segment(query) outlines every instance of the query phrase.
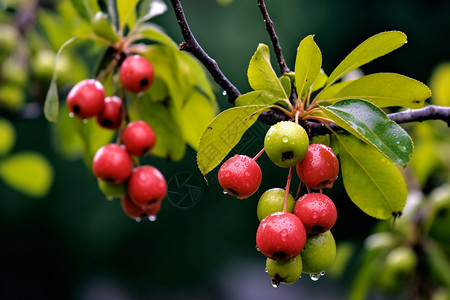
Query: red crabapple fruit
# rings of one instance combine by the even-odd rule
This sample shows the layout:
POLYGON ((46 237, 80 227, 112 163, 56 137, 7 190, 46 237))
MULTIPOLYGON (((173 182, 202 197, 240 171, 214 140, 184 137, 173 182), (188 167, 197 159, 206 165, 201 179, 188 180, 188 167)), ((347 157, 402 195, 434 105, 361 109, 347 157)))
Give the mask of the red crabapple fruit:
POLYGON ((122 119, 122 101, 118 96, 114 96, 104 98, 104 108, 97 115, 97 121, 100 126, 105 128, 112 129, 117 129, 120 127, 122 119))
POLYGON ((156 141, 156 137, 155 133, 150 125, 145 122, 141 120, 139 121, 130 122, 125 128, 123 132, 122 139, 125 146, 128 152, 133 155, 138 156, 142 156, 149 152, 153 147, 156 141))
POLYGON ((126 58, 121 65, 120 70, 120 77, 122 84, 124 88, 131 92, 136 93, 142 92, 148 89, 151 85, 153 81, 154 77, 154 70, 153 66, 147 59, 142 56, 138 55, 133 55, 126 58))
POLYGON ((139 206, 152 205, 150 204, 161 202, 166 195, 167 191, 167 185, 165 179, 161 173, 158 169, 152 166, 140 166, 135 168, 129 178, 128 183, 128 192, 129 196, 134 203, 139 206))
POLYGON ((85 119, 90 118, 96 115, 103 109, 104 105, 105 92, 102 84, 98 81, 94 79, 86 79, 77 83, 70 91, 67 97, 67 105, 71 113, 76 117, 80 119, 85 119))
POLYGON ((331 229, 335 223, 337 218, 337 213, 336 208, 332 200, 324 194, 320 193, 308 193, 299 198, 294 207, 294 213, 303 223, 308 234, 313 235, 322 233, 331 229))
POLYGON ((130 175, 132 171, 133 165, 131 157, 124 147, 116 144, 107 144, 98 149, 93 159, 92 168, 94 173, 96 177, 100 179, 108 182, 117 184, 125 181, 130 175))

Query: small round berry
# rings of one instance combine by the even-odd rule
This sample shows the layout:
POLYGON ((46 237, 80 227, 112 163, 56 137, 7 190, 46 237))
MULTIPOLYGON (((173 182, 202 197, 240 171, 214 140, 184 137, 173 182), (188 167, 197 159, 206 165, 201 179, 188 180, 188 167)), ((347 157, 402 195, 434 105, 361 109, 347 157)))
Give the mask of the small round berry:
POLYGON ((161 202, 156 202, 152 204, 143 206, 139 206, 134 203, 128 196, 124 196, 121 200, 121 204, 122 208, 126 215, 133 219, 137 221, 154 216, 156 216, 156 215, 160 209, 161 205, 161 202))
POLYGON ((133 55, 126 58, 121 65, 120 70, 120 77, 122 84, 124 88, 131 92, 136 93, 142 92, 148 89, 151 85, 153 81, 154 77, 154 71, 153 66, 147 59, 142 56, 138 55, 133 55))
POLYGON ((163 176, 160 171, 156 168, 152 166, 140 166, 134 169, 128 181, 128 192, 129 196, 134 203, 139 206, 152 205, 150 204, 161 202, 166 195, 167 191, 167 187, 166 182, 163 176))
POLYGON ((272 277, 272 286, 279 286, 280 283, 291 284, 295 282, 300 278, 303 268, 301 255, 299 254, 294 259, 282 261, 278 260, 273 260, 269 258, 266 259, 266 267, 268 274, 272 277))
POLYGON ((309 140, 307 133, 302 126, 290 121, 282 121, 270 127, 266 134, 264 141, 265 152, 272 161, 272 162, 281 167, 291 167, 297 165, 304 157, 308 148, 309 140))
POLYGON ((302 161, 296 166, 297 173, 301 181, 307 186, 312 189, 316 189, 331 188, 339 172, 339 163, 337 158, 330 147, 320 144, 310 144, 306 155, 302 161))
MULTIPOLYGON (((284 206, 285 194, 285 190, 280 188, 273 188, 263 193, 260 198, 257 205, 257 215, 260 222, 267 216, 275 212, 279 212, 283 211, 284 206)), ((295 201, 293 197, 289 193, 287 201, 286 211, 292 213, 294 210, 295 201)))
POLYGON ((336 253, 336 246, 334 238, 330 230, 323 233, 312 236, 307 239, 303 250, 301 254, 303 263, 303 272, 310 274, 319 274, 327 270, 331 266, 334 261, 336 253))
POLYGON ((285 212, 278 212, 270 215, 261 221, 257 230, 256 239, 257 248, 267 257, 274 260, 287 260, 295 258, 302 250, 306 241, 306 232, 304 226, 298 217, 291 213, 285 212))
POLYGON ((123 132, 122 139, 125 146, 127 150, 130 154, 138 156, 142 156, 149 152, 153 147, 156 141, 156 136, 152 127, 145 122, 141 120, 139 121, 130 122, 125 128, 123 132))
POLYGON ((99 125, 105 128, 112 129, 117 129, 120 127, 122 119, 122 100, 116 96, 106 97, 104 100, 104 107, 97 116, 97 121, 99 125))
POLYGON ((245 155, 240 155, 236 154, 236 155, 227 160, 220 168, 218 174, 218 180, 223 189, 229 194, 239 199, 244 199, 250 197, 259 188, 262 178, 262 173, 258 164, 252 158, 245 155))
POLYGON ((324 194, 320 193, 310 193, 302 196, 296 203, 294 209, 294 213, 303 223, 308 234, 313 235, 322 233, 331 229, 335 224, 337 217, 337 213, 336 208, 332 200, 324 194))
POLYGON ((85 119, 90 118, 96 115, 103 109, 104 105, 105 92, 102 84, 98 81, 94 79, 86 79, 77 83, 70 91, 67 97, 67 104, 70 111, 76 117, 80 119, 85 119))
POLYGON ((93 159, 92 167, 95 175, 98 178, 105 181, 116 184, 120 183, 126 180, 130 175, 132 171, 133 165, 131 157, 124 147, 116 144, 108 144, 98 149, 93 159))

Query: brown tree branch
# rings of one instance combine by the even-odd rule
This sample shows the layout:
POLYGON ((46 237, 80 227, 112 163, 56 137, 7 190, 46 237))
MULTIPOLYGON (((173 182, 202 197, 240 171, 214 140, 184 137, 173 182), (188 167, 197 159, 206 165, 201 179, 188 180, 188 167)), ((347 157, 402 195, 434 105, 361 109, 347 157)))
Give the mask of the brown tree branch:
POLYGON ((266 25, 266 29, 269 34, 277 59, 280 68, 282 73, 289 73, 290 71, 289 67, 287 65, 283 55, 281 46, 279 42, 279 39, 275 31, 274 24, 272 20, 271 20, 267 10, 266 7, 264 0, 258 0, 258 6, 262 14, 264 21, 266 25))
POLYGON ((180 0, 171 0, 172 5, 177 19, 177 22, 180 27, 183 37, 185 41, 180 44, 180 50, 184 50, 189 52, 193 54, 206 68, 213 78, 215 82, 221 86, 223 90, 227 93, 229 103, 234 103, 235 99, 241 95, 239 91, 228 79, 223 73, 220 69, 216 61, 209 56, 202 48, 196 40, 191 30, 190 29, 186 19, 184 13, 180 0))

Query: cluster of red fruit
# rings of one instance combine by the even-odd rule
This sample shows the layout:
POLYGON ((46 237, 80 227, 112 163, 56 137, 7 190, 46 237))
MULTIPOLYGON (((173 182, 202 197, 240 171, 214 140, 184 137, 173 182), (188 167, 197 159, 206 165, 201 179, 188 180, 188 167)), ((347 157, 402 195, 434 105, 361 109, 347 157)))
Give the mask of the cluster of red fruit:
MULTIPOLYGON (((158 169, 150 165, 138 166, 138 160, 133 160, 132 156, 139 157, 146 155, 153 147, 156 141, 156 135, 150 125, 141 120, 130 122, 123 126, 126 120, 124 102, 118 96, 105 97, 105 92, 102 84, 97 79, 87 79, 77 83, 71 90, 67 97, 67 104, 72 116, 85 120, 95 116, 99 125, 106 128, 115 130, 119 129, 117 143, 113 143, 102 146, 96 153, 93 159, 92 166, 93 173, 100 181, 99 185, 119 192, 122 197, 122 208, 128 216, 138 221, 147 217, 153 221, 167 192, 167 186, 164 177, 158 169)), ((146 59, 138 54, 127 57, 120 66, 120 79, 123 87, 134 94, 146 91, 153 82, 154 72, 152 64, 146 59)))
POLYGON ((321 144, 309 144, 309 138, 303 127, 293 121, 284 121, 271 126, 265 137, 263 150, 254 158, 243 155, 235 155, 224 163, 219 169, 218 178, 220 184, 227 193, 239 199, 247 198, 258 190, 262 177, 262 172, 255 160, 265 151, 268 156, 277 166, 290 168, 286 189, 274 188, 265 192, 258 201, 257 214, 260 222, 256 235, 256 241, 257 249, 267 257, 266 264, 267 271, 271 277, 273 286, 277 286, 281 283, 291 284, 300 278, 302 272, 309 274, 313 280, 317 280, 333 263, 336 252, 336 245, 330 230, 336 222, 337 214, 335 205, 329 197, 321 193, 312 193, 310 189, 319 190, 326 188, 331 188, 339 172, 339 163, 331 148, 321 144), (292 169, 295 166, 300 181, 308 188, 308 193, 302 196, 296 201, 289 193, 292 169))

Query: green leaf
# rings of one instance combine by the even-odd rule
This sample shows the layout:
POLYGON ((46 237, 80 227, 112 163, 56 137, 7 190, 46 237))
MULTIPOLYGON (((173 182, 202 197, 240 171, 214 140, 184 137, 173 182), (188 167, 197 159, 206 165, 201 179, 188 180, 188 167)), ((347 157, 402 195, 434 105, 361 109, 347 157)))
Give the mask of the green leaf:
POLYGON ((317 99, 315 100, 325 100, 332 99, 336 98, 336 95, 345 87, 354 81, 352 80, 348 81, 344 81, 332 84, 332 85, 325 88, 317 95, 317 99))
POLYGON ((290 77, 286 75, 282 75, 280 78, 280 82, 282 85, 286 95, 291 95, 291 87, 292 89, 291 81, 290 77))
POLYGON ((401 75, 393 73, 378 73, 367 75, 352 81, 341 89, 328 103, 335 103, 341 100, 350 99, 359 99, 366 100, 380 107, 399 106, 411 108, 418 108, 423 107, 424 101, 431 96, 431 91, 426 85, 414 79, 401 75))
POLYGON ((427 242, 426 262, 429 267, 434 279, 440 284, 444 285, 448 289, 450 289, 450 262, 448 256, 442 248, 437 244, 431 241, 427 242))
POLYGON ((253 105, 251 106, 244 106, 231 108, 226 110, 221 113, 211 122, 203 133, 200 140, 197 157, 198 166, 203 175, 205 175, 215 168, 220 163, 239 141, 248 128, 252 126, 262 112, 268 110, 271 106, 263 105, 253 105))
POLYGON ((149 124, 154 129, 156 136, 156 142, 154 147, 151 151, 152 154, 156 156, 167 158, 173 161, 178 161, 183 157, 186 149, 186 144, 183 137, 182 131, 177 122, 174 121, 178 116, 171 113, 168 102, 170 98, 168 98, 166 102, 156 102, 152 101, 148 93, 144 93, 141 98, 131 98, 131 106, 129 110, 131 120, 143 120, 149 124))
POLYGON ((96 12, 100 10, 98 3, 96 0, 72 0, 70 1, 75 9, 78 13, 85 21, 90 22, 96 12))
POLYGON ((260 105, 268 105, 275 104, 278 100, 278 99, 271 95, 266 93, 265 91, 259 91, 252 91, 248 93, 240 95, 235 101, 235 106, 260 105))
POLYGON ((47 120, 51 122, 57 122, 59 111, 59 100, 57 88, 57 66, 59 57, 64 49, 65 48, 76 40, 78 38, 74 37, 64 43, 58 51, 56 55, 54 69, 52 78, 49 89, 47 93, 44 105, 44 113, 47 120))
POLYGON ((429 83, 432 91, 433 91, 433 104, 443 106, 450 106, 450 87, 448 83, 450 80, 450 62, 440 64, 434 69, 429 83))
POLYGON ((365 142, 372 145, 393 162, 401 166, 405 167, 412 155, 413 149, 413 144, 411 139, 405 130, 396 123, 390 120, 382 110, 369 102, 362 100, 343 100, 331 106, 321 106, 322 111, 337 124, 365 142))
POLYGON ((319 48, 313 39, 313 35, 309 35, 301 41, 297 49, 297 52, 295 66, 295 82, 298 93, 300 95, 307 93, 309 89, 313 84, 320 72, 321 67, 322 63, 322 57, 321 52, 319 48))
POLYGON ((0 117, 0 157, 5 155, 9 153, 13 147, 16 140, 16 134, 14 128, 14 127, 11 122, 10 122, 6 119, 0 117))
POLYGON ((136 20, 135 7, 139 0, 128 0, 126 1, 118 1, 116 2, 120 25, 119 29, 123 30, 126 24, 129 24, 130 28, 133 26, 136 20))
POLYGON ((166 4, 161 0, 143 0, 139 5, 138 15, 138 19, 137 23, 142 23, 147 21, 156 16, 164 14, 167 10, 168 9, 166 4))
POLYGON ((397 31, 389 31, 380 33, 369 38, 354 49, 335 69, 328 78, 326 86, 329 86, 348 72, 357 68, 375 59, 391 52, 405 44, 406 40, 406 36, 404 33, 397 31))
POLYGON ((264 44, 259 44, 257 50, 254 54, 249 64, 248 72, 247 73, 250 86, 255 90, 261 90, 280 98, 284 99, 288 99, 288 96, 286 95, 282 85, 271 65, 270 60, 270 54, 269 47, 264 44))
POLYGON ((47 194, 53 181, 53 170, 47 159, 38 153, 32 152, 23 152, 15 154, 9 156, 0 162, 0 177, 6 183, 15 189, 29 196, 36 197, 42 197, 47 194))
POLYGON ((147 23, 143 23, 145 24, 140 24, 137 33, 140 34, 144 35, 146 39, 147 39, 154 42, 165 45, 170 46, 179 51, 178 45, 156 25, 147 23))
POLYGON ((328 77, 322 69, 321 69, 316 79, 313 84, 311 91, 313 92, 318 90, 322 88, 323 88, 327 81, 328 77))
POLYGON ((384 157, 379 151, 370 145, 364 143, 350 135, 338 134, 339 146, 339 152, 343 181, 346 191, 350 198, 362 211, 370 216, 380 219, 389 219, 392 215, 402 211, 406 202, 407 192, 406 185, 401 174, 395 165, 384 157))

